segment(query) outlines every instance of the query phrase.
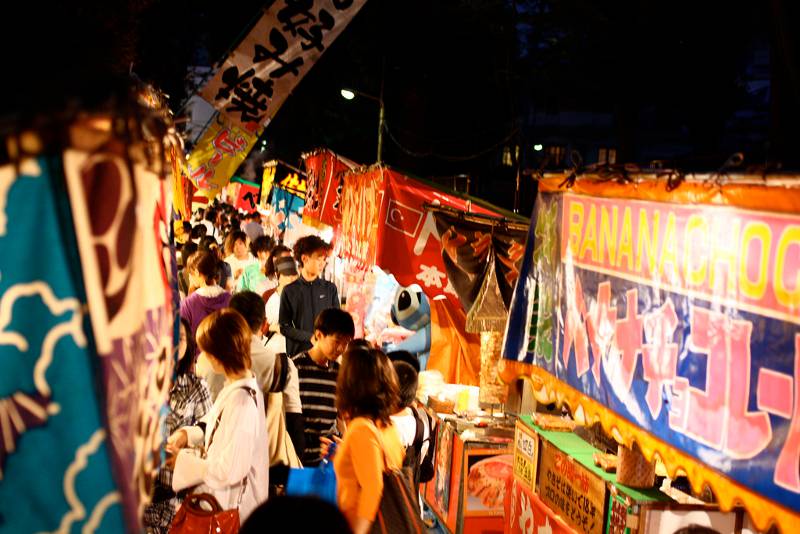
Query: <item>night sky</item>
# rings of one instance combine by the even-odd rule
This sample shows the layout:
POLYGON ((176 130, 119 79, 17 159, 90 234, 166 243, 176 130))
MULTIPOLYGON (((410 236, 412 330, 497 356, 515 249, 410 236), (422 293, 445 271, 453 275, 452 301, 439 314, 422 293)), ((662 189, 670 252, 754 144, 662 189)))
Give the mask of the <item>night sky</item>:
MULTIPOLYGON (((544 0, 540 1, 370 0, 306 76, 266 130, 267 151, 259 157, 276 157, 296 165, 302 152, 324 145, 362 164, 376 161, 378 104, 364 98, 345 101, 338 92, 344 86, 377 95, 383 82, 387 129, 384 142, 384 162, 407 173, 426 178, 469 175, 472 194, 512 209, 516 172, 597 163, 599 148, 615 149, 617 162, 631 162, 646 168, 654 159, 684 170, 716 171, 733 152, 743 152, 748 170, 800 168, 800 49, 796 33, 799 3, 791 0, 755 0, 748 2, 544 0), (581 158, 568 158, 572 150, 581 158)), ((88 2, 19 6, 14 20, 30 20, 21 35, 5 31, 2 38, 13 83, 3 83, 2 126, 5 133, 42 117, 56 119, 82 107, 97 107, 127 82, 131 73, 164 89, 176 114, 193 87, 186 82, 187 67, 218 62, 258 17, 263 1, 141 0, 114 3, 94 0, 88 2), (32 40, 46 47, 44 53, 26 44, 32 40)), ((528 214, 533 196, 532 181, 524 176, 519 211, 528 214)))

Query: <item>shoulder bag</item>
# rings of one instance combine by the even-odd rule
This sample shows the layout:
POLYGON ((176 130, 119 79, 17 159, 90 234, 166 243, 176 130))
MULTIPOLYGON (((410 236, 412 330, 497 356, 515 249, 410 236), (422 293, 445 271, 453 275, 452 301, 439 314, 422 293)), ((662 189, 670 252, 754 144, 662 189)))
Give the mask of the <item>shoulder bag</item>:
MULTIPOLYGON (((240 520, 238 507, 230 510, 223 510, 216 498, 209 493, 189 494, 180 506, 170 527, 169 534, 238 534, 240 526, 240 520), (204 502, 208 509, 203 506, 204 502)), ((208 448, 210 447, 222 416, 222 410, 216 419, 214 428, 209 439, 208 448)), ((240 504, 247 485, 247 475, 242 482, 242 488, 239 498, 240 504)), ((255 391, 247 387, 243 387, 255 402, 257 403, 255 391)))
POLYGON ((416 492, 412 488, 412 474, 406 469, 393 469, 389 467, 381 430, 374 424, 384 458, 383 489, 378 512, 372 524, 370 534, 424 534, 427 530, 422 521, 416 492))

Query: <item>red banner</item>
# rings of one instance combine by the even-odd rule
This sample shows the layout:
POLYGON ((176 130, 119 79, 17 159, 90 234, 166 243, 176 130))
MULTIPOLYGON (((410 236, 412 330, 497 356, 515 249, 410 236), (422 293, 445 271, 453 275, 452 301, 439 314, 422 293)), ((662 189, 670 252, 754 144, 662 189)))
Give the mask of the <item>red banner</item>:
POLYGON ((442 253, 441 240, 433 213, 425 210, 424 204, 439 204, 468 212, 493 215, 497 214, 462 198, 447 194, 433 187, 391 170, 385 170, 386 188, 379 227, 381 233, 376 264, 394 274, 400 285, 419 284, 430 299, 443 295, 457 307, 461 306, 458 296, 447 278, 442 253))
POLYGON ((345 176, 342 198, 342 224, 337 228, 336 249, 339 256, 349 258, 365 265, 372 265, 376 264, 378 245, 380 241, 379 228, 380 215, 382 210, 382 202, 385 195, 385 170, 377 167, 362 173, 349 174, 345 176))
POLYGON ((251 184, 242 183, 240 182, 238 186, 234 205, 236 209, 240 209, 249 212, 255 211, 258 207, 259 187, 251 184))
POLYGON ((536 532, 545 532, 555 534, 573 534, 577 532, 572 529, 558 516, 540 500, 538 496, 516 478, 511 476, 507 482, 505 502, 505 534, 524 534, 536 532))
POLYGON ((356 167, 355 163, 347 160, 328 150, 321 150, 304 156, 307 179, 306 204, 303 214, 303 223, 316 226, 321 223, 333 227, 338 227, 342 220, 341 203, 344 184, 344 176, 356 167))

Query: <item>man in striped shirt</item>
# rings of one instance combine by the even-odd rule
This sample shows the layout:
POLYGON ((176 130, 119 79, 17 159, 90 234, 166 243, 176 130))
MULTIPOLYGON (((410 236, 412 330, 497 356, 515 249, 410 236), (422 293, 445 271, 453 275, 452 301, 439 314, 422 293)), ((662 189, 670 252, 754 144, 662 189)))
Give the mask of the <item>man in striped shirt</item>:
POLYGON ((336 402, 336 387, 339 365, 336 361, 354 336, 354 323, 348 312, 335 308, 328 308, 319 313, 314 322, 314 333, 311 340, 312 348, 293 357, 299 376, 299 385, 304 421, 305 448, 301 455, 303 466, 316 466, 320 461, 320 438, 334 434, 337 417, 336 402))

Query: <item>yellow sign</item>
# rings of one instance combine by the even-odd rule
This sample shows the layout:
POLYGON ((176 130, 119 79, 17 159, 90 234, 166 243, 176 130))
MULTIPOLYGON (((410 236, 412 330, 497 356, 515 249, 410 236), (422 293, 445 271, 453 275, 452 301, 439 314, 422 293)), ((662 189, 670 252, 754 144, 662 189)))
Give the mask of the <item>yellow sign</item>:
POLYGON ((263 170, 262 179, 262 183, 260 201, 260 207, 265 210, 269 205, 267 201, 274 181, 277 169, 277 164, 275 165, 266 165, 263 170))
POLYGON ((523 483, 530 491, 535 491, 536 473, 539 441, 536 433, 529 427, 519 420, 516 423, 514 453, 514 474, 517 478, 519 482, 523 483))
POLYGON ((252 132, 233 125, 222 114, 218 114, 206 130, 187 159, 189 179, 193 182, 198 189, 197 193, 206 197, 210 200, 218 195, 244 160, 260 135, 260 130, 252 132))
POLYGON ((307 191, 306 178, 301 178, 297 172, 291 172, 278 184, 283 188, 304 199, 307 191))

